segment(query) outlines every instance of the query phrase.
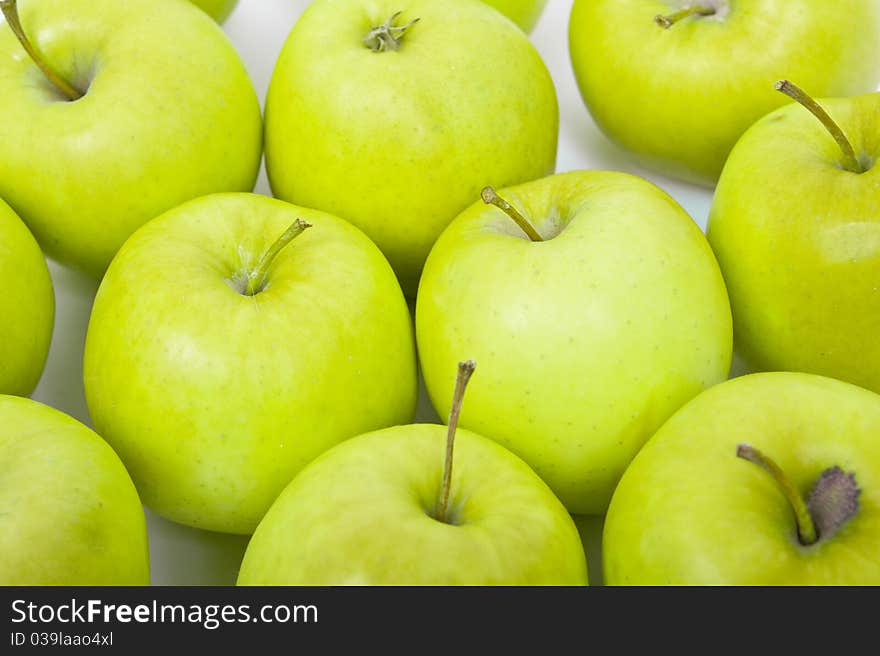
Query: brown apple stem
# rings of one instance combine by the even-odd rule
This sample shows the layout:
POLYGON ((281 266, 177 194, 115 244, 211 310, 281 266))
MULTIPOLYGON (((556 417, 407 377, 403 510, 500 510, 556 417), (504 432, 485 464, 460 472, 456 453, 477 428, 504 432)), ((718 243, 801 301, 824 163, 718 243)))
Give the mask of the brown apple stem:
POLYGON ((497 194, 493 187, 487 186, 481 191, 481 196, 484 203, 494 205, 506 213, 523 231, 529 238, 532 242, 544 242, 543 238, 537 231, 525 218, 519 211, 508 202, 499 196, 497 194))
POLYGON ((465 391, 469 381, 475 370, 476 364, 472 359, 458 364, 458 370, 448 422, 445 460, 440 495, 437 507, 436 518, 439 522, 448 523, 448 505, 451 486, 454 440, 465 391))
POLYGON ((815 524, 804 499, 785 475, 781 468, 769 457, 757 449, 747 444, 739 444, 736 452, 737 456, 758 465, 770 473, 782 490, 789 502, 795 515, 799 540, 803 545, 813 545, 818 539, 815 524))
POLYGON ((691 16, 708 16, 716 14, 716 8, 697 5, 692 5, 684 8, 678 11, 668 15, 657 14, 654 18, 654 23, 667 30, 680 21, 691 16))
POLYGON ((244 294, 248 296, 254 296, 264 289, 269 268, 276 257, 290 242, 312 225, 298 218, 267 250, 261 258, 256 268, 249 274, 244 294))
POLYGON ((9 26, 26 52, 51 83, 66 97, 71 101, 79 100, 84 94, 69 83, 51 67, 37 50, 28 38, 21 24, 16 0, 0 0, 0 8, 9 26))
POLYGON ((400 49, 404 35, 421 19, 417 17, 406 24, 401 26, 394 26, 395 22, 402 12, 398 11, 391 16, 384 24, 373 27, 364 39, 364 45, 375 52, 396 51, 400 49))
POLYGON ((846 170, 856 173, 864 173, 865 169, 859 161, 851 143, 842 129, 831 117, 821 105, 799 87, 787 80, 780 80, 775 85, 775 89, 790 97, 811 112, 826 128, 841 148, 844 158, 843 166, 846 170))

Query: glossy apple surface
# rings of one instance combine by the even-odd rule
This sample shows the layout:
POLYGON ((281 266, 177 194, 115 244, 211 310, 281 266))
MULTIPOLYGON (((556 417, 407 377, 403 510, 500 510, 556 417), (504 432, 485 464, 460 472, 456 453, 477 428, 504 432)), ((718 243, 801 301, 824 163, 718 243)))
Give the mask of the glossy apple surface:
POLYGON ((637 455, 616 490, 606 518, 603 541, 605 583, 628 585, 875 585, 880 584, 880 561, 877 557, 880 527, 880 395, 825 377, 795 373, 768 373, 734 379, 705 392, 674 415, 637 455), (737 446, 746 441, 774 459, 800 494, 807 495, 824 470, 836 466, 853 475, 861 490, 857 513, 835 533, 808 547, 799 542, 793 510, 776 481, 757 465, 737 457, 737 446))
POLYGON ((29 395, 35 388, 43 371, 52 337, 54 316, 54 296, 52 284, 45 260, 34 238, 8 205, 0 199, 0 318, 0 394, 29 395))
POLYGON ((86 94, 77 101, 68 101, 52 86, 26 54, 7 25, 0 23, 0 90, 5 114, 0 126, 0 156, 5 172, 0 178, 0 194, 21 217, 49 256, 99 277, 119 247, 142 224, 182 202, 211 192, 252 190, 258 171, 261 153, 261 116, 256 94, 237 52, 217 24, 189 3, 172 0, 32 0, 20 5, 21 22, 37 47, 60 74, 86 94))
POLYGON ((880 250, 880 166, 874 162, 880 161, 880 92, 852 98, 819 101, 847 135, 859 157, 867 164, 865 172, 857 173, 843 169, 841 149, 823 125, 803 107, 793 103, 765 117, 747 132, 734 150, 720 180, 710 213, 708 232, 730 292, 737 349, 755 369, 801 371, 831 376, 880 392, 880 250))
POLYGON ((298 475, 270 509, 249 543, 238 580, 239 585, 585 585, 587 581, 586 560, 575 524, 551 491, 525 463, 498 444, 466 430, 457 430, 449 507, 454 509, 447 524, 434 518, 443 470, 446 429, 439 425, 420 424, 389 428, 350 440, 326 453, 298 475))
POLYGON ((127 241, 113 262, 97 293, 85 344, 84 377, 86 398, 93 423, 124 460, 147 506, 176 522, 220 532, 250 534, 271 504, 299 470, 328 447, 363 432, 412 420, 418 391, 411 317, 392 270, 377 248, 357 229, 335 217, 253 194, 219 194, 191 201, 147 224, 127 241), (260 257, 299 217, 313 225, 280 252, 271 265, 265 289, 252 296, 244 295, 239 281, 256 267, 260 257))
POLYGON ((288 37, 274 70, 266 102, 266 163, 274 195, 303 206, 319 208, 353 222, 379 246, 393 266, 407 295, 414 296, 426 256, 441 231, 487 184, 508 185, 533 179, 554 172, 558 133, 558 111, 554 86, 544 63, 526 36, 496 12, 478 2, 458 0, 413 0, 404 6, 388 0, 316 0, 304 11, 288 37), (369 33, 403 8, 394 24, 399 27, 419 18, 400 39, 399 50, 376 52, 364 43, 369 33))
POLYGON ((0 585, 61 586, 101 585, 149 585, 148 543, 144 513, 134 485, 116 454, 98 435, 70 417, 49 407, 27 399, 0 395, 0 509, 0 585))
POLYGON ((636 177, 613 172, 581 171, 556 176, 499 191, 547 240, 533 243, 502 210, 477 202, 460 215, 441 236, 428 259, 417 300, 416 329, 420 358, 428 392, 441 417, 449 411, 448 362, 472 356, 483 369, 472 381, 461 425, 498 441, 529 463, 574 514, 603 514, 619 477, 640 447, 676 409, 706 388, 728 377, 732 346, 730 309, 720 272, 703 233, 679 205, 655 185, 636 177))
POLYGON ((844 96, 875 91, 880 80, 880 4, 874 0, 798 0, 703 0, 699 2, 648 0, 576 0, 571 14, 569 39, 572 61, 582 95, 593 118, 606 135, 655 170, 705 184, 714 184, 734 143, 757 120, 787 101, 771 89, 775 81, 789 77, 819 96, 844 96), (653 21, 656 15, 669 15, 685 6, 704 6, 715 11, 714 15, 689 17, 664 30, 653 21))

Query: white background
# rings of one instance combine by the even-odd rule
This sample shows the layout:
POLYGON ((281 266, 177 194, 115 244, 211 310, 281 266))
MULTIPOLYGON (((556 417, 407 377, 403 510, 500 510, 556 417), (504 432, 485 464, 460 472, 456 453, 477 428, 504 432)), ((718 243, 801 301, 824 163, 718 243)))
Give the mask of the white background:
MULTIPOLYGON (((556 84, 560 108, 561 129, 557 170, 561 172, 584 168, 609 169, 639 174, 658 184, 679 201, 701 227, 705 228, 711 197, 710 190, 671 180, 641 169, 623 152, 605 139, 592 122, 579 96, 568 57, 567 26, 572 0, 550 0, 542 19, 532 34, 532 40, 544 59, 556 84)), ((88 319, 97 283, 50 262, 57 302, 55 331, 46 370, 33 398, 64 411, 84 422, 89 423, 82 387, 82 352, 88 319)), ((147 511, 153 584, 199 585, 204 584, 225 585, 234 583, 248 538, 208 533, 173 524, 147 511)), ((289 31, 308 2, 304 0, 243 0, 223 27, 245 61, 260 99, 264 99, 276 58, 289 31)), ((585 536, 591 580, 599 580, 598 548, 600 522, 586 522, 585 536)), ((418 420, 433 421, 435 417, 423 395, 420 403, 418 420)), ((261 173, 256 192, 270 195, 265 175, 261 173)))

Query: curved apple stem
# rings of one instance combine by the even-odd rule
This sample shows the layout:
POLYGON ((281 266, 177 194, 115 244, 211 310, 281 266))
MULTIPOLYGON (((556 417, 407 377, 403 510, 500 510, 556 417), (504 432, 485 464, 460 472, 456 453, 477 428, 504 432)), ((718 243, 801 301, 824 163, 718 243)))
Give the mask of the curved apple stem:
POLYGON ((312 225, 298 218, 267 250, 261 258, 257 266, 248 276, 244 294, 248 296, 254 296, 264 289, 269 268, 276 257, 291 241, 312 225))
POLYGON ((799 87, 787 80, 780 80, 775 85, 775 89, 785 94, 803 106, 815 116, 822 123, 839 145, 844 157, 844 168, 850 172, 859 173, 864 173, 866 169, 861 164, 851 143, 842 129, 831 117, 823 107, 799 87))
POLYGON ((481 197, 484 203, 494 205, 506 213, 523 231, 529 238, 532 242, 544 242, 543 238, 537 231, 516 208, 497 194, 493 187, 487 186, 481 191, 481 197))
POLYGON ((708 16, 716 14, 716 8, 697 5, 688 6, 678 11, 668 15, 657 14, 654 18, 654 23, 667 30, 680 21, 691 16, 708 16))
POLYGON ((364 39, 364 45, 375 52, 396 51, 400 49, 402 40, 405 35, 420 19, 418 17, 406 24, 401 26, 394 26, 395 22, 402 12, 398 11, 391 16, 386 22, 381 25, 373 27, 364 39))
POLYGON ((48 64, 45 59, 36 49, 27 36, 21 24, 17 6, 17 0, 0 0, 0 8, 9 26, 26 52, 51 83, 66 97, 72 102, 81 98, 84 94, 69 83, 48 64))
POLYGON ((799 541, 804 545, 813 545, 818 539, 815 524, 804 499, 795 487, 790 482, 776 462, 757 449, 747 444, 739 444, 736 452, 737 456, 758 465, 770 473, 782 489, 794 512, 796 519, 799 541))
POLYGON ((442 478, 441 489, 436 512, 436 519, 441 522, 448 523, 448 505, 451 486, 454 440, 465 391, 469 381, 475 370, 476 363, 472 360, 459 363, 451 409, 448 422, 446 448, 444 467, 442 478))

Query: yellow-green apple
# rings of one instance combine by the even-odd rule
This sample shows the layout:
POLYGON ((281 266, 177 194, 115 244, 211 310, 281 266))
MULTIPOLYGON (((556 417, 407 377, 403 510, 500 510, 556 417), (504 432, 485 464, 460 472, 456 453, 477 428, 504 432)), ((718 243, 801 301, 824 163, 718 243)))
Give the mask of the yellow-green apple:
POLYGON ((192 2, 207 13, 219 23, 224 22, 231 13, 237 4, 239 0, 192 0, 192 2))
POLYGON ((49 256, 94 275, 101 275, 123 241, 140 225, 184 201, 213 192, 252 190, 259 167, 261 151, 261 116, 256 95, 239 55, 215 22, 189 3, 176 0, 33 0, 23 3, 19 22, 15 0, 0 2, 25 44, 19 43, 10 24, 0 23, 0 94, 5 118, 0 123, 0 159, 3 163, 0 194, 26 223, 49 256))
POLYGON ((506 211, 476 203, 454 220, 437 242, 428 259, 417 299, 416 334, 424 377, 432 401, 441 415, 448 409, 449 383, 444 364, 469 353, 483 362, 484 372, 474 383, 461 425, 498 441, 529 463, 574 514, 603 514, 618 479, 639 448, 674 411, 698 393, 728 377, 732 347, 730 309, 721 274, 704 235, 683 209, 663 191, 641 178, 614 172, 580 171, 550 177, 501 191, 484 190, 484 201, 498 204, 506 211))
POLYGON ((54 316, 54 296, 51 278, 44 257, 32 235, 7 204, 0 200, 0 394, 29 395, 35 388, 41 376, 46 360, 52 336, 54 316))
POLYGON ((790 75, 821 96, 844 96, 874 91, 880 79, 880 4, 875 0, 800 0, 794 3, 789 0, 575 0, 570 19, 570 54, 583 99, 599 127, 610 138, 636 155, 641 162, 662 172, 705 184, 714 184, 734 143, 756 120, 783 104, 783 99, 770 92, 774 81, 790 75))
POLYGON ((266 102, 266 163, 272 190, 279 198, 339 215, 363 229, 388 257, 408 296, 414 296, 426 255, 444 227, 471 202, 487 179, 503 185, 524 182, 554 172, 558 131, 558 110, 554 86, 544 63, 525 35, 496 11, 474 0, 410 0, 403 8, 397 0, 316 0, 306 9, 288 37, 274 70, 266 102))
POLYGON ((506 15, 518 24, 527 33, 532 30, 540 17, 548 0, 482 0, 487 4, 494 7, 506 15))
POLYGON ((240 534, 251 533, 270 505, 300 469, 326 449, 351 436, 412 420, 417 397, 417 376, 411 320, 404 297, 390 267, 378 249, 356 228, 333 216, 253 194, 217 194, 190 201, 141 227, 119 250, 99 288, 89 324, 84 355, 84 381, 87 404, 95 426, 121 456, 147 505, 166 518, 200 528, 240 534))
POLYGON ((603 539, 604 574, 607 585, 833 585, 880 584, 880 439, 880 396, 851 384, 810 374, 777 372, 738 377, 703 393, 675 414, 637 455, 617 487, 606 518, 603 539))
POLYGON ((149 585, 149 563, 146 525, 143 509, 131 479, 114 451, 94 432, 65 414, 29 399, 0 395, 0 577, 0 585, 149 585))
POLYGON ((736 145, 721 176, 708 221, 708 237, 716 253, 730 293, 737 350, 753 369, 803 371, 837 378, 880 392, 880 166, 874 164, 880 156, 880 93, 816 102, 790 82, 779 83, 780 89, 794 95, 816 112, 827 127, 796 103, 773 112, 755 124, 736 145))
POLYGON ((461 363, 448 428, 429 424, 404 425, 366 434, 334 447, 298 474, 269 510, 249 543, 238 578, 239 585, 583 585, 587 584, 586 562, 576 525, 549 488, 523 461, 493 441, 466 430, 455 430, 464 390, 475 363, 461 363))

